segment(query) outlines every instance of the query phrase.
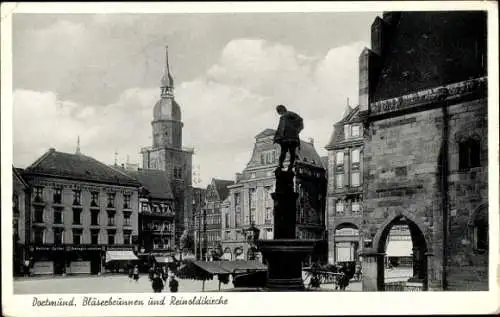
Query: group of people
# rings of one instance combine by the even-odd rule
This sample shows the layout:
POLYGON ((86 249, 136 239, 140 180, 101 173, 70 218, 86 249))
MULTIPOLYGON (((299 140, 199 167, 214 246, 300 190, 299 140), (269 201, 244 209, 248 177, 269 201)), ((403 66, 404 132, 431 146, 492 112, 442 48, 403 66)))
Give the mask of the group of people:
POLYGON ((309 284, 309 288, 319 288, 321 284, 321 279, 322 273, 327 272, 335 274, 333 279, 329 279, 330 274, 325 278, 332 281, 335 285, 335 289, 343 291, 347 288, 352 278, 359 281, 362 276, 361 265, 358 263, 353 267, 344 263, 330 266, 322 269, 318 263, 314 263, 311 267, 311 278, 309 284))
MULTIPOLYGON (((178 292, 179 283, 172 272, 169 278, 169 271, 167 267, 163 266, 156 266, 154 265, 149 268, 148 272, 148 276, 152 286, 153 291, 156 293, 162 292, 165 287, 167 280, 169 280, 168 285, 171 292, 178 292)), ((137 282, 139 278, 139 269, 137 265, 129 270, 129 278, 134 280, 137 282)))

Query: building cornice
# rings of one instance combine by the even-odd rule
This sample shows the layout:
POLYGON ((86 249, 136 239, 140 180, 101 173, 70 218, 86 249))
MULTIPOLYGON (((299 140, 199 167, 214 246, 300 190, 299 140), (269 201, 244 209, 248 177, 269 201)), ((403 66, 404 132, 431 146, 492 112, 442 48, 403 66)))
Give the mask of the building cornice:
POLYGON ((469 96, 478 94, 485 96, 487 92, 487 77, 482 77, 432 88, 393 98, 378 101, 370 103, 369 117, 372 117, 398 113, 412 110, 419 111, 423 106, 434 105, 438 106, 444 102, 457 102, 469 96))

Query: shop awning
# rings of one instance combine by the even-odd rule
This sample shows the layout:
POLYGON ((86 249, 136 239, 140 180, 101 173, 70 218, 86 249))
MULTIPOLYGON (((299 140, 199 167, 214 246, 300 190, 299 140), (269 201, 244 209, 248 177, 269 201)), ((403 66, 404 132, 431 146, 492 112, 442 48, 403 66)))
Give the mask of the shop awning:
POLYGON ((106 252, 106 262, 115 261, 127 261, 138 260, 137 256, 132 252, 134 251, 124 250, 111 250, 106 252))
POLYGON ((411 240, 407 241, 403 240, 404 241, 391 241, 387 244, 386 255, 388 257, 408 257, 412 255, 412 242, 411 240))

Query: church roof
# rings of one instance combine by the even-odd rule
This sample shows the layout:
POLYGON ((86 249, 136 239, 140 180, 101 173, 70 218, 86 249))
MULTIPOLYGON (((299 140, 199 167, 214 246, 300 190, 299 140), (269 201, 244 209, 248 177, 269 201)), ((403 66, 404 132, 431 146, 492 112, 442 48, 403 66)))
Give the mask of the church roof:
POLYGON ((168 45, 166 48, 166 57, 164 74, 163 75, 160 83, 161 87, 172 87, 174 86, 174 82, 173 77, 170 71, 168 53, 168 45))
POLYGON ((124 173, 110 167, 91 157, 81 154, 74 154, 59 152, 54 149, 51 149, 43 155, 32 164, 24 170, 23 175, 38 175, 43 176, 64 178, 76 180, 87 181, 128 186, 139 187, 140 185, 137 181, 124 173))
POLYGON ((164 199, 174 199, 173 195, 170 182, 165 172, 161 170, 147 169, 139 169, 136 171, 124 171, 129 175, 134 178, 148 191, 151 198, 164 199))

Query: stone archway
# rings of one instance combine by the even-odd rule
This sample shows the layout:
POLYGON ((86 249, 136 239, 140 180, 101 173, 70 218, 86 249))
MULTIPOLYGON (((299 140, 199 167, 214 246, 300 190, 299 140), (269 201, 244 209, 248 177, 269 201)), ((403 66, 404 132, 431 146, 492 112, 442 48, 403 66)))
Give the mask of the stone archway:
POLYGON ((357 262, 359 258, 358 253, 360 245, 360 231, 357 225, 349 222, 344 222, 337 225, 334 230, 334 262, 338 264, 344 262, 350 263, 357 262))
MULTIPOLYGON (((389 290, 405 291, 403 284, 407 282, 414 282, 421 286, 423 290, 427 290, 428 280, 428 264, 427 257, 428 245, 422 229, 416 222, 405 215, 400 214, 385 222, 384 224, 374 237, 373 246, 379 255, 377 263, 377 290, 389 290), (411 258, 411 273, 407 281, 403 279, 400 281, 388 283, 385 277, 386 271, 386 261, 388 242, 392 230, 395 226, 407 228, 409 237, 411 241, 411 253, 408 254, 411 258)), ((400 234, 403 238, 405 233, 400 234)))

